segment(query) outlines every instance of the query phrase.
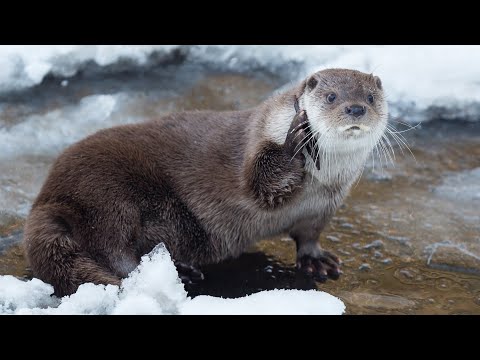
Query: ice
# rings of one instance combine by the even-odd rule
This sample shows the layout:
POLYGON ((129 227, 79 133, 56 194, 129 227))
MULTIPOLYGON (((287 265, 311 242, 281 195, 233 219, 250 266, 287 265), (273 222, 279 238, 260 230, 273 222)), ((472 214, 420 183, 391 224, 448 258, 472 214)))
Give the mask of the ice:
POLYGON ((39 115, 35 114, 30 116, 23 121, 9 128, 0 128, 0 142, 1 146, 0 157, 11 157, 26 153, 33 154, 46 154, 58 152, 66 146, 85 137, 95 131, 113 124, 108 122, 109 117, 114 109, 116 104, 116 98, 112 95, 91 95, 83 98, 79 104, 56 109, 45 114, 39 115))
POLYGON ((265 291, 237 299, 225 299, 208 296, 200 296, 193 299, 189 298, 179 277, 168 252, 161 243, 149 254, 143 257, 140 265, 122 283, 121 287, 109 285, 96 285, 89 283, 81 285, 75 294, 58 299, 52 295, 53 287, 35 278, 26 282, 11 276, 0 276, 0 314, 53 314, 57 315, 68 314, 103 315, 110 314, 228 314, 323 314, 338 315, 343 313, 345 309, 343 302, 336 297, 320 291, 280 290, 265 291))
POLYGON ((440 185, 434 188, 434 190, 437 195, 456 201, 470 203, 476 206, 480 205, 480 167, 473 169, 451 174, 445 177, 440 185))
POLYGON ((156 45, 37 45, 25 46, 3 45, 0 50, 0 91, 6 92, 30 87, 39 84, 48 73, 65 78, 72 76, 88 62, 92 62, 103 68, 127 59, 137 66, 154 66, 156 61, 161 61, 164 57, 181 48, 186 55, 186 61, 211 64, 215 67, 237 71, 246 71, 262 68, 285 76, 292 81, 296 81, 315 71, 329 67, 342 67, 353 68, 367 72, 373 72, 382 78, 391 106, 392 116, 402 116, 405 120, 415 122, 428 120, 440 116, 449 119, 479 120, 480 116, 480 69, 477 65, 480 61, 480 46, 424 45, 354 46, 258 45, 198 45, 194 46, 156 45), (154 53, 158 55, 149 61, 149 55, 154 53))

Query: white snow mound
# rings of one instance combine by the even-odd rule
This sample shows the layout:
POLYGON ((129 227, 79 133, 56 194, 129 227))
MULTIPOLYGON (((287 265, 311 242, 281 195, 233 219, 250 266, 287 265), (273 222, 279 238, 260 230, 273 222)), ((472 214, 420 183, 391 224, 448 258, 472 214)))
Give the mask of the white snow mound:
POLYGON ((199 296, 193 299, 189 298, 179 278, 175 267, 165 246, 161 243, 149 254, 143 257, 140 265, 125 279, 120 287, 109 285, 96 285, 89 283, 81 285, 75 294, 59 299, 53 296, 53 287, 37 279, 25 282, 10 276, 0 276, 0 314, 79 314, 94 315, 117 314, 284 314, 319 314, 338 315, 344 312, 345 306, 341 300, 329 294, 313 290, 308 291, 292 290, 278 290, 264 291, 238 299, 225 299, 208 296, 199 296))

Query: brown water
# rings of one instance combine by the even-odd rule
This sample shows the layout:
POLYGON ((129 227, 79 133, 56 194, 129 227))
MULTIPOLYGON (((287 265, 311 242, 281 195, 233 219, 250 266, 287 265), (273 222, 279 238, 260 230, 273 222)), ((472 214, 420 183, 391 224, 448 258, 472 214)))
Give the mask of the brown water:
MULTIPOLYGON (((319 239, 324 247, 336 253, 342 258, 344 275, 338 280, 319 284, 294 272, 295 250, 293 242, 286 238, 265 240, 239 258, 204 268, 205 282, 187 287, 190 295, 207 294, 226 297, 236 297, 262 290, 277 288, 320 289, 337 296, 345 302, 348 314, 480 314, 480 169, 480 124, 457 122, 430 122, 404 134, 416 159, 407 152, 403 155, 396 146, 395 167, 384 165, 381 172, 377 156, 373 170, 370 162, 357 186, 319 239)), ((114 119, 125 117, 143 119, 180 109, 239 109, 255 105, 281 84, 279 79, 262 75, 210 74, 195 77, 178 85, 172 91, 159 90, 150 82, 147 89, 126 89, 113 81, 110 92, 123 91, 129 95, 120 109, 109 116, 114 119)), ((25 216, 56 154, 26 154, 14 157, 8 161, 0 160, 0 242, 0 275, 11 274, 21 277, 31 277, 19 243, 25 216)), ((4 124, 14 124, 25 114, 43 114, 76 101, 85 95, 95 94, 87 82, 80 81, 55 102, 41 100, 34 106, 29 107, 17 99, 0 113, 4 124)))

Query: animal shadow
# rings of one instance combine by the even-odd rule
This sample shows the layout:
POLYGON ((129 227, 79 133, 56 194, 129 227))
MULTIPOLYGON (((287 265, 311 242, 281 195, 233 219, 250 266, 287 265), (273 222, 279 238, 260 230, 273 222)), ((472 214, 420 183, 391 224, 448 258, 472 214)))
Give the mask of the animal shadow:
POLYGON ((189 296, 194 297, 200 295, 208 295, 226 298, 234 298, 241 297, 264 290, 283 289, 291 289, 308 290, 317 288, 314 280, 297 273, 293 266, 287 266, 271 259, 261 252, 252 252, 243 254, 238 258, 224 261, 218 264, 205 266, 200 269, 205 276, 204 280, 197 283, 185 285, 185 288, 189 296))

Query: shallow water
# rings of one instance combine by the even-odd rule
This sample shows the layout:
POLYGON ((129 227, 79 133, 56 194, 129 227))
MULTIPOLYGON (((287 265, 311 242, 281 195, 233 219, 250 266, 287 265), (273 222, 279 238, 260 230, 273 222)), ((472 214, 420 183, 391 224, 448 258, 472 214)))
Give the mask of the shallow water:
MULTIPOLYGON (((339 280, 320 284, 294 273, 295 250, 293 242, 283 237, 263 241, 240 258, 204 268, 206 279, 202 283, 187 287, 190 295, 207 294, 226 297, 236 297, 266 289, 281 288, 322 289, 345 300, 348 314, 447 314, 480 313, 480 133, 480 123, 438 122, 428 123, 404 133, 416 159, 408 151, 404 154, 395 146, 395 166, 382 164, 376 156, 374 168, 371 160, 357 186, 321 236, 322 245, 342 257, 344 274, 339 280)), ((51 140, 45 144, 33 136, 28 144, 7 144, 10 150, 0 157, 0 274, 11 274, 21 277, 31 277, 19 244, 23 222, 55 156, 76 136, 81 137, 99 128, 127 122, 133 122, 181 109, 240 109, 255 105, 283 84, 283 80, 264 73, 240 74, 215 73, 197 68, 183 69, 183 78, 177 78, 178 68, 174 67, 138 78, 138 74, 126 74, 121 78, 102 79, 75 77, 65 87, 56 79, 50 79, 35 89, 0 99, 0 129, 10 131, 5 139, 22 139, 13 135, 16 126, 29 121, 47 130, 51 140), (74 134, 58 131, 59 124, 66 121, 83 121, 83 115, 89 120, 75 127, 74 134), (102 117, 88 119, 98 106, 111 100, 113 104, 102 117), (91 104, 83 100, 85 96, 94 96, 91 104), (107 99, 94 97, 100 94, 111 96, 107 99)))

